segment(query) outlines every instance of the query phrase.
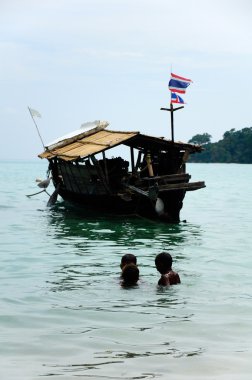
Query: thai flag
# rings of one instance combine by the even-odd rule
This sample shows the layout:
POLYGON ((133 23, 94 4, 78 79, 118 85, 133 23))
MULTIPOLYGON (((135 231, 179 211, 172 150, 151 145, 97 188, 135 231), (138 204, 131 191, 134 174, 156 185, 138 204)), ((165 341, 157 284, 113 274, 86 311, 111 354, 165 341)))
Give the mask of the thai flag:
POLYGON ((171 78, 168 86, 170 91, 183 94, 186 92, 186 88, 192 83, 192 80, 176 75, 172 73, 171 74, 171 78))
POLYGON ((171 95, 171 103, 181 104, 185 104, 184 100, 178 95, 177 94, 172 92, 171 95))

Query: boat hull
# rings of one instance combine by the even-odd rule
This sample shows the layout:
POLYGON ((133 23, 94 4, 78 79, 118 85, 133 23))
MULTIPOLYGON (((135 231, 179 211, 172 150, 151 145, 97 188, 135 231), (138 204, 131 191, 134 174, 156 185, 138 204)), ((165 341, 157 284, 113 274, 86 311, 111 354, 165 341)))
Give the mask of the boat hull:
POLYGON ((133 195, 128 198, 120 194, 107 194, 101 195, 77 194, 67 190, 61 189, 58 194, 65 200, 72 203, 83 210, 84 215, 86 210, 89 213, 93 211, 95 212, 118 215, 136 215, 154 220, 158 220, 169 223, 176 223, 180 221, 180 211, 183 205, 183 201, 185 194, 184 190, 171 191, 169 194, 162 194, 158 196, 158 200, 162 202, 163 208, 161 212, 156 210, 156 204, 157 200, 153 200, 148 197, 145 197, 137 195, 133 195))

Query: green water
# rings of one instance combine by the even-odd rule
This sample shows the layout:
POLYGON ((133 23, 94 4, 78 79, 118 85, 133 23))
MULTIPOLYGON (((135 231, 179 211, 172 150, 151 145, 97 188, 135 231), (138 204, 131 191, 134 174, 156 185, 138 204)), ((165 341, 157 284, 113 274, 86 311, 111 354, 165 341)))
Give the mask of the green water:
POLYGON ((252 370, 251 356, 252 350, 252 268, 251 237, 252 217, 252 165, 190 164, 187 171, 192 175, 192 181, 205 180, 207 188, 187 193, 180 219, 188 221, 175 225, 157 224, 144 219, 130 218, 113 218, 88 216, 85 220, 81 211, 73 208, 61 201, 52 209, 46 207, 48 197, 45 193, 29 199, 25 195, 37 192, 35 177, 45 178, 46 163, 39 162, 0 162, 1 277, 0 314, 1 341, 0 371, 1 379, 39 379, 50 376, 54 379, 150 379, 157 378, 177 380, 188 379, 229 379, 250 380, 252 370), (159 289, 157 283, 159 277, 154 265, 155 254, 167 249, 174 258, 174 269, 179 272, 182 284, 171 288, 159 289), (131 251, 137 256, 141 277, 138 287, 128 289, 120 287, 120 260, 122 255, 131 251))

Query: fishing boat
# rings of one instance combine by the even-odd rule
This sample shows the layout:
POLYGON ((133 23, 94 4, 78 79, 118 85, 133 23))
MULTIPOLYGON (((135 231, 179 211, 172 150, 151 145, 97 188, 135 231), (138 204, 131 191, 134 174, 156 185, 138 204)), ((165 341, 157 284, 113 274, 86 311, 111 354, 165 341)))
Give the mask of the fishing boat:
POLYGON ((103 214, 105 213, 121 215, 136 215, 155 220, 161 220, 168 223, 180 222, 180 212, 186 192, 200 189, 205 187, 205 183, 201 181, 197 182, 190 182, 191 177, 186 171, 186 163, 190 155, 203 151, 201 146, 169 140, 162 137, 149 136, 136 131, 117 131, 107 128, 110 124, 104 120, 83 124, 80 129, 58 139, 47 145, 39 157, 48 160, 48 177, 52 178, 55 190, 48 203, 54 203, 58 194, 65 200, 82 206, 84 216, 86 211, 96 211, 103 214), (124 158, 122 152, 126 154, 124 158))

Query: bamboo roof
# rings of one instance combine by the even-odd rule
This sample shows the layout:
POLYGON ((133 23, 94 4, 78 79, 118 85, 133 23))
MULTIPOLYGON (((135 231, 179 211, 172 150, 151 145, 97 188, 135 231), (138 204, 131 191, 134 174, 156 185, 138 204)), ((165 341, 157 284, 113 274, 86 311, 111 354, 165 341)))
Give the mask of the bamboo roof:
POLYGON ((118 145, 123 144, 138 149, 142 149, 146 150, 150 149, 165 150, 172 149, 187 150, 191 153, 202 151, 202 147, 198 145, 187 144, 179 142, 174 142, 161 138, 144 135, 139 132, 128 132, 105 130, 106 126, 102 126, 76 136, 59 141, 57 144, 49 145, 43 153, 39 154, 40 158, 52 159, 52 158, 57 157, 65 161, 72 161, 102 152, 118 145))
POLYGON ((91 135, 82 137, 74 141, 62 146, 56 147, 51 149, 50 146, 46 148, 45 152, 39 154, 39 158, 45 158, 50 159, 57 156, 59 158, 66 161, 71 161, 80 158, 88 157, 88 156, 99 153, 120 144, 125 141, 137 135, 140 132, 115 132, 106 130, 101 130, 91 135))

